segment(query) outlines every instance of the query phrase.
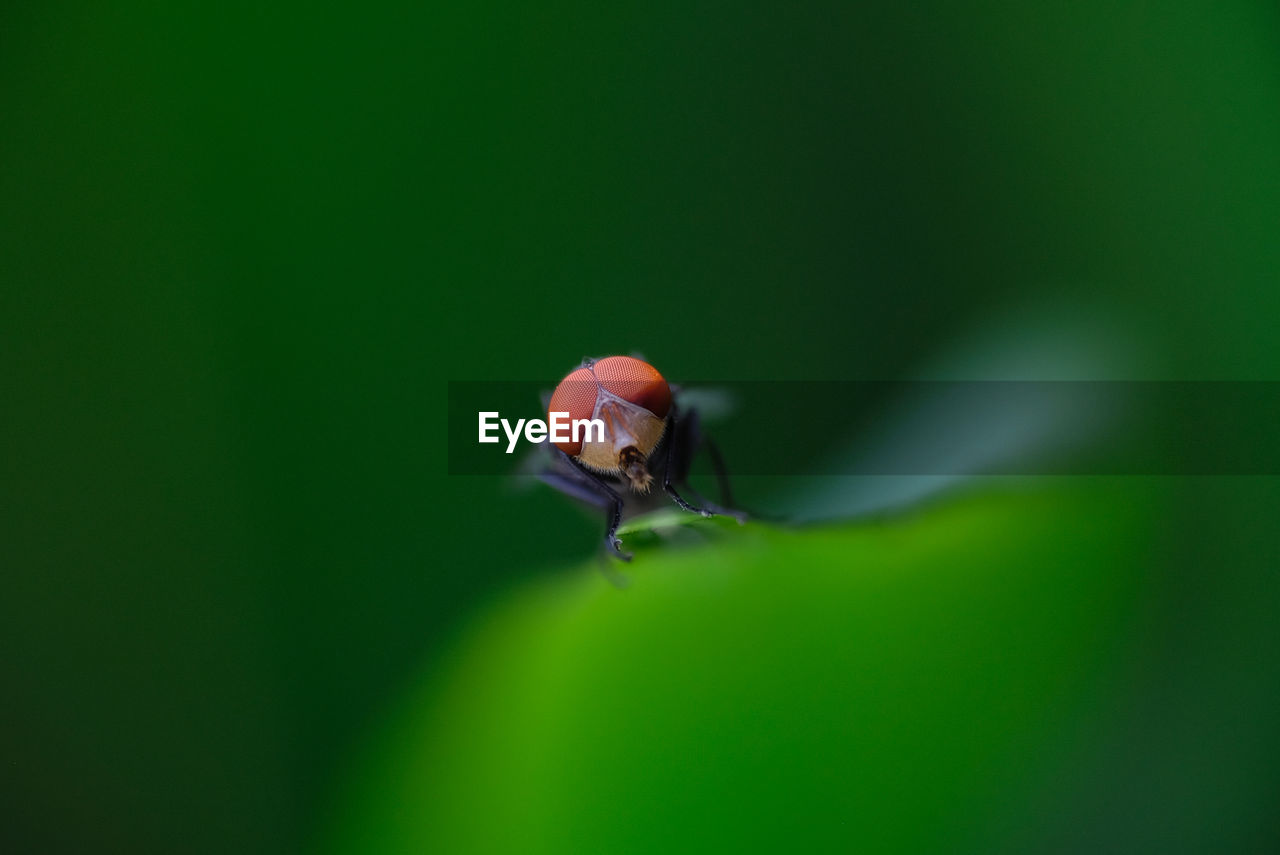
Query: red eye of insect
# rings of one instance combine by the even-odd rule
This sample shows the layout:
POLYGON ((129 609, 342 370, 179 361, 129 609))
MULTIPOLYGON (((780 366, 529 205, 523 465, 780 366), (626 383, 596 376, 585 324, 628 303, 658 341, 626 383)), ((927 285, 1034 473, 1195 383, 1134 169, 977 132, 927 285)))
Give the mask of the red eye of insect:
MULTIPOLYGON (((587 368, 579 368, 572 372, 562 380, 553 392, 548 409, 549 413, 560 412, 568 412, 570 420, 591 419, 598 396, 598 386, 595 378, 587 368)), ((571 456, 576 456, 581 450, 582 443, 580 439, 575 442, 556 443, 557 448, 571 456)))
POLYGON ((617 557, 628 560, 617 534, 624 515, 654 510, 664 495, 685 511, 707 517, 722 513, 743 521, 746 516, 698 496, 696 505, 682 497, 678 488, 688 489, 689 466, 700 444, 707 441, 726 507, 732 504, 722 459, 699 431, 696 411, 681 408, 664 377, 651 365, 632 356, 613 356, 586 360, 559 383, 548 401, 548 423, 554 443, 550 465, 540 476, 546 483, 580 501, 606 512, 605 546, 617 557), (564 413, 573 425, 569 433, 557 432, 555 425, 564 426, 564 413), (575 433, 580 426, 587 429, 580 435, 575 433))
POLYGON ((606 390, 620 398, 647 409, 660 419, 666 417, 671 405, 671 394, 670 387, 660 373, 652 366, 636 358, 625 356, 614 356, 599 360, 593 367, 595 377, 606 390))
MULTIPOLYGON (((670 410, 672 399, 669 385, 655 368, 642 360, 626 356, 614 356, 601 359, 586 367, 578 368, 563 379, 556 388, 550 400, 549 412, 568 412, 570 420, 589 419, 594 415, 601 388, 613 395, 647 410, 659 419, 664 419, 670 410)), ((555 443, 560 450, 571 456, 577 456, 582 450, 582 441, 555 443)))

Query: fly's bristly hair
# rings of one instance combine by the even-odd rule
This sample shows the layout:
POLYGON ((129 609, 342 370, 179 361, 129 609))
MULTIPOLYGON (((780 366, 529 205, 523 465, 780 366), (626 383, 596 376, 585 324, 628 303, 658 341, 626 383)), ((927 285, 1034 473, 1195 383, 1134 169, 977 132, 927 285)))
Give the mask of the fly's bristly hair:
POLYGON ((634 491, 647 495, 653 483, 653 476, 648 470, 645 457, 635 446, 628 446, 622 450, 619 456, 619 463, 625 476, 634 491))

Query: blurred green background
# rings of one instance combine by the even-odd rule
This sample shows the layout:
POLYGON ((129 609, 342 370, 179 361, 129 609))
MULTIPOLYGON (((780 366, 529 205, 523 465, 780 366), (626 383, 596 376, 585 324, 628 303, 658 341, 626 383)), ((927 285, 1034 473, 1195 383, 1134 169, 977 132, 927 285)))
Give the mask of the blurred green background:
MULTIPOLYGON (((598 779, 592 764, 636 734, 635 722, 548 729, 584 692, 552 688, 600 673, 605 710, 670 697, 655 663, 680 661, 670 639, 697 638, 699 610, 663 610, 663 591, 741 569, 727 600, 700 594, 710 609, 708 631, 752 633, 730 621, 734 603, 778 602, 783 614, 763 638, 791 638, 793 619, 839 621, 808 606, 834 599, 852 606, 864 600, 859 574, 900 559, 916 570, 884 609, 853 609, 857 634, 823 622, 792 649, 798 659, 837 642, 832 661, 848 666, 870 642, 913 678, 905 684, 853 681, 834 697, 886 705, 871 731, 877 750, 800 741, 789 754, 771 735, 830 695, 811 691, 816 669, 774 648, 762 673, 799 675, 742 696, 750 704, 783 704, 740 748, 711 758, 704 788, 685 784, 719 808, 675 827, 691 848, 733 828, 727 840, 768 846, 781 838, 749 833, 771 802, 802 828, 795 840, 891 847, 1262 851, 1278 842, 1280 654, 1273 624, 1280 603, 1279 486, 1272 477, 1108 479, 1044 485, 1031 512, 996 495, 903 521, 898 545, 866 544, 859 525, 812 537, 751 528, 701 550, 636 566, 632 600, 619 600, 586 563, 599 525, 550 492, 510 493, 499 479, 446 477, 446 380, 556 379, 583 356, 641 350, 672 379, 903 379, 977 328, 1016 331, 1023 306, 1116 328, 1141 356, 1122 371, 1134 379, 1280 379, 1280 10, 1268 3, 893 4, 42 4, 8 9, 0 28, 0 797, 5 851, 292 852, 414 843, 427 851, 514 851, 510 840, 485 838, 476 818, 529 829, 529 847, 568 851, 558 833, 619 851, 657 846, 634 799, 664 791, 679 766, 629 773, 630 746, 609 778, 636 824, 613 825, 576 788, 598 779), (806 757, 866 763, 866 786, 897 780, 896 796, 847 816, 801 796, 850 791, 821 785, 806 757), (956 636, 910 636, 895 617, 931 588, 917 573, 933 568, 957 597, 956 636), (959 642, 958 669, 1003 690, 966 695, 926 653, 959 642), (531 639, 562 639, 511 687, 500 665, 531 639), (519 716, 484 707, 458 670, 490 687, 494 703, 530 699, 544 705, 521 732, 519 716), (633 686, 591 656, 616 638, 623 662, 642 662, 633 686), (579 612, 543 604, 544 588, 576 584, 579 612), (790 769, 803 783, 793 804, 761 784, 790 769), (1046 657, 992 663, 997 650, 1027 644, 1046 657), (975 539, 949 565, 946 545, 957 527, 975 539), (990 628, 1025 606, 1025 633, 990 628), (876 730, 912 710, 920 730, 876 730), (982 758, 1024 757, 977 776, 982 758), (439 787, 458 798, 440 826, 439 787), (537 792, 525 813, 495 810, 537 792), (747 788, 745 815, 723 809, 747 788)), ((639 733, 660 759, 705 730, 639 733)), ((821 716, 823 738, 839 738, 843 720, 821 716)))

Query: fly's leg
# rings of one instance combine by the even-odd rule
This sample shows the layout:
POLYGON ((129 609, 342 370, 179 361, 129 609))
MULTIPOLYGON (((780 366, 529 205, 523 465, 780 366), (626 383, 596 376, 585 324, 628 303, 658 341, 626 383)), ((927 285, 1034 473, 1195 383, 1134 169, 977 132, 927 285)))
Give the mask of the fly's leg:
POLYGON ((606 513, 605 547, 616 557, 625 561, 631 560, 632 555, 621 551, 621 541, 616 535, 622 519, 622 498, 598 476, 558 449, 554 449, 555 454, 567 468, 564 473, 550 473, 544 476, 543 480, 569 494, 604 509, 606 513))

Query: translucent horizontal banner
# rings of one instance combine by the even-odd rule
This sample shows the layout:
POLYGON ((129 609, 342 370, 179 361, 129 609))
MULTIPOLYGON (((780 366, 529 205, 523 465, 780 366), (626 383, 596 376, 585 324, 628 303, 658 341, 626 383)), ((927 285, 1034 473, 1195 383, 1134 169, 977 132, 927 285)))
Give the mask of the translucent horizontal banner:
MULTIPOLYGON (((1071 474, 1280 475, 1280 382, 963 381, 728 381, 675 388, 675 419, 697 419, 704 435, 713 438, 732 472, 747 475, 1064 475, 1071 474)), ((529 382, 456 381, 448 383, 448 472, 452 475, 498 475, 534 471, 550 449, 551 426, 543 402, 552 385, 529 382)))

